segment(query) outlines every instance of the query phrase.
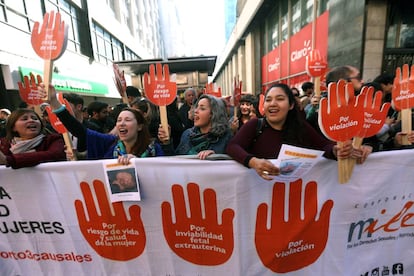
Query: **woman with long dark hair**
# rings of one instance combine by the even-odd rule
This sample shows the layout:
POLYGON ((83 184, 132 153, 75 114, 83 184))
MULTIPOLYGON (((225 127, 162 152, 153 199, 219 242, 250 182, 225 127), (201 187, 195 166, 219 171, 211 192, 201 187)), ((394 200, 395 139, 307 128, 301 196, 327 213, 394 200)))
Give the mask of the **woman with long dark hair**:
MULTIPOLYGON (((115 126, 117 135, 100 133, 87 128, 77 121, 56 98, 56 92, 53 86, 50 86, 49 92, 50 98, 50 104, 54 112, 69 131, 80 140, 86 141, 87 149, 87 159, 117 158, 119 163, 128 164, 130 159, 136 157, 151 157, 164 155, 161 146, 155 139, 151 139, 147 123, 143 115, 140 111, 130 108, 124 108, 117 117, 115 126)), ((44 91, 44 87, 40 86, 39 90, 44 91)))
POLYGON ((0 165, 4 165, 9 166, 15 169, 25 167, 31 167, 45 162, 62 161, 66 160, 66 156, 64 150, 64 140, 60 134, 46 132, 42 121, 40 117, 33 109, 21 108, 12 112, 8 118, 6 124, 6 137, 1 139, 0 144, 0 165))
POLYGON ((281 172, 273 163, 265 159, 276 159, 283 143, 295 146, 324 151, 324 157, 332 159, 341 158, 349 158, 353 153, 353 157, 361 157, 362 153, 358 150, 353 150, 351 141, 346 142, 344 147, 340 148, 333 142, 328 140, 322 136, 306 122, 296 105, 298 105, 291 90, 287 85, 279 83, 271 86, 265 93, 264 108, 264 119, 252 119, 245 124, 237 133, 229 143, 227 147, 227 153, 235 160, 249 168, 255 169, 258 174, 265 179, 271 180, 273 175, 277 175, 281 172))

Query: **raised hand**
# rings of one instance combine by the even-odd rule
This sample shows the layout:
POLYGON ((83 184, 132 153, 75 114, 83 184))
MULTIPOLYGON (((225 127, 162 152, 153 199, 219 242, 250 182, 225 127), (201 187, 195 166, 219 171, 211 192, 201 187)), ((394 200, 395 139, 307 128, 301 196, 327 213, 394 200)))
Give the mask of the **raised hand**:
POLYGON ((317 182, 310 182, 306 185, 305 189, 303 209, 303 217, 301 214, 302 180, 300 179, 290 183, 289 196, 289 202, 285 203, 285 188, 286 184, 277 182, 274 184, 271 210, 270 227, 267 226, 268 214, 268 205, 265 203, 260 204, 257 210, 257 216, 255 238, 256 249, 260 259, 265 266, 276 273, 285 273, 295 271, 310 265, 316 261, 323 252, 327 243, 330 217, 330 213, 333 206, 333 200, 327 200, 323 205, 318 220, 316 220, 318 203, 317 196, 317 182), (288 217, 285 221, 285 208, 288 208, 288 217))
POLYGON ((45 13, 43 23, 41 28, 39 32, 39 22, 34 23, 32 32, 31 39, 32 46, 37 55, 43 59, 48 60, 55 60, 59 58, 64 52, 66 48, 67 44, 67 36, 68 28, 62 20, 61 22, 61 17, 60 13, 56 13, 56 17, 54 11, 49 12, 51 13, 45 13))
POLYGON ((234 248, 233 225, 234 212, 231 208, 223 210, 221 218, 221 224, 218 223, 218 214, 217 209, 216 194, 213 189, 207 189, 203 192, 204 202, 204 213, 201 206, 199 185, 190 182, 187 186, 190 213, 187 217, 186 205, 182 186, 176 184, 172 186, 172 192, 174 204, 175 218, 175 224, 172 219, 171 203, 167 202, 162 202, 162 214, 163 230, 165 238, 171 250, 183 259, 194 264, 211 266, 225 263, 231 256, 234 248), (217 250, 210 250, 213 246, 217 250), (206 214, 203 219, 202 213, 206 214))
POLYGON ((39 74, 35 77, 31 72, 30 76, 30 80, 28 76, 24 76, 23 79, 23 84, 22 82, 18 82, 19 92, 20 98, 25 102, 31 105, 39 105, 45 102, 44 97, 44 96, 40 90, 39 92, 38 85, 42 82, 42 78, 39 74))
POLYGON ((102 257, 112 260, 123 261, 130 260, 139 256, 143 253, 146 242, 146 236, 143 224, 140 215, 140 207, 137 205, 132 205, 129 209, 130 219, 127 218, 122 202, 111 203, 115 213, 112 213, 109 200, 102 181, 96 180, 93 183, 99 209, 97 210, 91 190, 87 182, 82 182, 80 185, 85 202, 86 208, 81 200, 75 200, 75 206, 80 229, 84 237, 92 248, 102 257), (85 216, 88 215, 89 220, 85 216))

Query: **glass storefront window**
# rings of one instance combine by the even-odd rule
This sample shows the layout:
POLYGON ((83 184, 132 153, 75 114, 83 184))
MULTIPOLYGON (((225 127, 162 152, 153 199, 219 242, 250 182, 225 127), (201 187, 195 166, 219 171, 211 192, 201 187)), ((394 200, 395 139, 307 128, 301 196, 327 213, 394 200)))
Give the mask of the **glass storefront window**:
POLYGON ((414 17, 411 15, 414 14, 414 7, 410 0, 401 0, 403 1, 396 2, 391 6, 390 11, 389 18, 390 18, 387 32, 386 45, 387 48, 414 48, 414 17))
POLYGON ((297 0, 295 4, 295 2, 292 2, 292 28, 291 26, 292 33, 291 33, 292 35, 298 32, 301 28, 301 4, 300 0, 297 0))

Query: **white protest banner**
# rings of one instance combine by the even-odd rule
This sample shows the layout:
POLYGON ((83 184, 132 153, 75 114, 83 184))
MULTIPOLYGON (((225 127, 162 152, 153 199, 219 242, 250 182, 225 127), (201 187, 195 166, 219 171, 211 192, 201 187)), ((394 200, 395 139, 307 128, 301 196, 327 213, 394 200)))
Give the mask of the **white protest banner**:
POLYGON ((376 275, 414 275, 414 189, 413 150, 373 153, 363 165, 357 165, 347 185, 339 185, 336 161, 321 159, 306 176, 288 183, 263 180, 254 172, 231 160, 199 160, 164 157, 133 159, 140 186, 141 201, 134 201, 110 203, 105 182, 106 176, 103 161, 85 161, 46 163, 36 167, 16 170, 0 166, 0 275, 230 275, 376 275))

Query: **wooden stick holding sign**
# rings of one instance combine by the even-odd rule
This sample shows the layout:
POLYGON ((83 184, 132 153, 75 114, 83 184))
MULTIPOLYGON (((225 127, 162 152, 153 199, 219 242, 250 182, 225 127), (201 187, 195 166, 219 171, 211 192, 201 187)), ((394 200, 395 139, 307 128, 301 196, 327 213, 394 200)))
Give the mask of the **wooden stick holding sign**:
POLYGON ((128 98, 126 92, 126 83, 124 75, 124 71, 122 71, 120 70, 118 65, 117 64, 113 64, 114 78, 114 82, 117 89, 122 99, 122 101, 123 103, 128 105, 129 107, 129 103, 128 98))
MULTIPOLYGON (((69 154, 67 155, 71 156, 70 161, 76 161, 77 159, 73 149, 72 141, 69 136, 69 134, 66 128, 63 124, 59 119, 56 114, 52 112, 52 110, 50 106, 45 107, 49 117, 49 119, 51 124, 54 129, 63 136, 66 148, 66 150, 69 154)), ((66 109, 73 115, 73 111, 70 104, 67 100, 63 98, 62 94, 59 94, 58 98, 61 103, 65 105, 66 109)))
POLYGON ((242 81, 239 81, 239 76, 235 77, 234 76, 233 94, 233 98, 234 114, 234 118, 237 118, 237 113, 238 109, 242 94, 242 81))
MULTIPOLYGON (((44 60, 43 80, 47 94, 49 90, 49 85, 52 79, 53 65, 53 61, 61 57, 66 49, 68 36, 68 26, 61 20, 61 16, 58 11, 55 16, 54 10, 49 13, 45 13, 42 26, 39 31, 39 22, 34 22, 31 38, 32 46, 37 55, 44 60)), ((46 94, 46 99, 49 97, 46 94)))
POLYGON ((144 88, 147 98, 155 105, 159 106, 160 112, 160 116, 162 128, 166 131, 167 135, 169 133, 169 129, 166 106, 174 102, 177 92, 177 86, 175 82, 170 81, 169 69, 167 63, 163 67, 159 62, 156 66, 156 70, 153 64, 149 66, 149 76, 147 72, 144 75, 144 88))
MULTIPOLYGON (((357 149, 361 147, 364 138, 374 136, 380 131, 384 124, 387 116, 388 111, 391 105, 390 103, 382 103, 382 99, 383 95, 382 91, 378 91, 374 93, 374 87, 368 87, 364 86, 360 93, 360 99, 364 104, 364 121, 363 126, 357 134, 353 139, 353 147, 357 149)), ((354 166, 356 162, 356 159, 352 158, 349 161, 349 174, 346 180, 348 181, 351 177, 354 166)))
POLYGON ((326 60, 322 58, 318 49, 314 49, 309 52, 308 56, 306 56, 306 68, 308 75, 314 78, 314 95, 318 97, 320 97, 321 93, 320 86, 320 79, 325 73, 327 69, 327 64, 326 60))
MULTIPOLYGON (((412 131, 412 112, 411 110, 414 106, 414 65, 411 66, 411 75, 409 75, 409 68, 408 64, 404 64, 402 68, 402 77, 401 74, 401 69, 399 68, 396 69, 396 75, 393 83, 392 96, 393 103, 396 110, 401 111, 401 128, 402 133, 406 134, 410 134, 412 131)), ((410 145, 411 143, 408 139, 407 135, 402 135, 402 145, 410 145)))
MULTIPOLYGON (((363 126, 364 121, 363 102, 359 100, 359 96, 355 97, 352 83, 347 83, 343 80, 339 80, 338 83, 330 83, 328 87, 328 97, 321 99, 318 121, 321 130, 327 138, 333 141, 336 141, 339 148, 343 148, 343 143, 355 137, 360 131, 363 126)), ((348 168, 348 161, 345 159, 338 158, 338 180, 341 184, 347 182, 348 168)))
MULTIPOLYGON (((40 104, 45 102, 44 95, 39 93, 38 87, 42 81, 41 76, 37 75, 36 77, 32 74, 30 74, 30 80, 28 76, 23 77, 24 82, 18 82, 19 92, 21 99, 25 102, 32 105, 39 106, 40 104)), ((72 144, 67 131, 63 124, 59 120, 55 114, 50 111, 50 107, 46 107, 46 111, 48 112, 49 118, 54 129, 58 132, 62 134, 65 142, 67 152, 73 153, 72 144)), ((61 102, 64 102, 68 110, 73 114, 70 104, 66 100, 62 101, 63 97, 62 96, 61 102)))

